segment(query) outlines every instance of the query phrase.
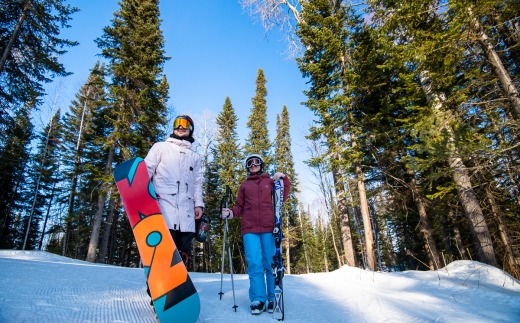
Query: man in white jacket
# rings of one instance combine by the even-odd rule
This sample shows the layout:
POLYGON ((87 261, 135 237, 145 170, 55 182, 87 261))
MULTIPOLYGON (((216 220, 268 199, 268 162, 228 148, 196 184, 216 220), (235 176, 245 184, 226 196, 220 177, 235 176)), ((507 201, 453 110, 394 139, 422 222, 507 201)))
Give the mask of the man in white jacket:
POLYGON ((194 122, 188 115, 181 115, 174 120, 173 134, 164 142, 155 143, 147 154, 145 160, 159 203, 162 212, 173 239, 187 268, 192 243, 195 231, 195 219, 199 219, 203 213, 201 160, 199 155, 190 149, 193 142, 194 122))

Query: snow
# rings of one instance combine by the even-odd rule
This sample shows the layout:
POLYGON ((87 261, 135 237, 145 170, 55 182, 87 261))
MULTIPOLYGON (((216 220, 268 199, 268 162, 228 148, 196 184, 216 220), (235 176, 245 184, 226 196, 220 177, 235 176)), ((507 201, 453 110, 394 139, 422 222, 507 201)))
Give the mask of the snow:
MULTIPOLYGON (((393 272, 373 272, 345 266, 333 272, 302 275, 286 275, 284 279, 285 295, 285 322, 520 322, 520 283, 499 269, 473 261, 455 261, 442 270, 425 272, 419 271, 393 272)), ((143 270, 139 268, 127 268, 91 263, 67 258, 45 252, 33 251, 0 250, 0 322, 157 322, 146 292, 143 270)), ((265 313, 258 316, 251 316, 249 308, 248 291, 249 283, 247 275, 233 274, 237 312, 233 308, 234 304, 230 274, 224 276, 222 301, 219 297, 221 274, 189 273, 201 297, 201 313, 197 322, 277 322, 271 314, 265 313)))

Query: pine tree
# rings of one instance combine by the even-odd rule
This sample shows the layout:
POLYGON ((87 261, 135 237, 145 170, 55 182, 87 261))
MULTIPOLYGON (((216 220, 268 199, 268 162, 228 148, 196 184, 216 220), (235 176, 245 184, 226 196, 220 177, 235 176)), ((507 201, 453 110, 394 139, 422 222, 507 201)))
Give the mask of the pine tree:
POLYGON ((314 235, 311 220, 310 222, 309 215, 303 209, 303 205, 299 203, 298 208, 298 215, 297 222, 298 228, 297 233, 295 238, 296 242, 296 247, 295 247, 298 251, 298 255, 294 257, 293 266, 293 273, 297 274, 313 272, 311 254, 312 252, 313 236, 314 235))
POLYGON ((407 195, 412 199, 417 210, 411 210, 410 214, 417 215, 420 219, 420 225, 416 228, 423 233, 424 243, 428 248, 427 256, 434 269, 442 265, 434 236, 435 234, 428 216, 437 212, 428 212, 425 192, 420 189, 423 178, 419 172, 403 162, 418 153, 409 146, 413 140, 410 133, 405 124, 419 115, 426 104, 424 93, 418 89, 417 84, 413 76, 415 72, 408 68, 403 61, 404 56, 401 48, 397 45, 386 35, 384 30, 373 28, 365 28, 362 33, 356 35, 356 47, 352 55, 356 74, 364 76, 356 81, 356 87, 353 91, 357 110, 361 111, 359 120, 362 128, 361 132, 370 134, 369 146, 365 148, 365 162, 371 164, 377 171, 372 173, 374 177, 382 177, 387 185, 380 185, 383 190, 400 191, 399 187, 403 185, 408 189, 408 195, 403 192, 399 197, 407 200, 407 195), (378 154, 373 154, 375 148, 378 154))
POLYGON ((72 7, 63 0, 50 1, 46 0, 4 0, 0 12, 0 109, 4 109, 7 104, 26 103, 39 97, 44 93, 43 84, 51 81, 49 75, 65 76, 69 74, 65 70, 64 66, 59 61, 59 57, 67 52, 62 48, 76 46, 77 42, 59 38, 60 29, 70 27, 68 23, 73 13, 79 11, 77 7, 72 7))
MULTIPOLYGON (((226 97, 222 112, 217 116, 216 123, 219 127, 216 143, 212 153, 215 176, 218 180, 214 184, 217 188, 211 193, 213 197, 211 204, 215 206, 216 210, 220 210, 221 202, 226 192, 226 186, 230 187, 233 198, 235 198, 240 184, 244 177, 245 171, 245 167, 242 161, 243 157, 240 146, 236 129, 238 120, 229 97, 226 97)), ((238 252, 243 238, 241 237, 239 221, 228 221, 229 230, 226 244, 229 242, 235 252, 238 252)), ((213 253, 222 256, 223 220, 213 222, 215 223, 213 233, 217 239, 213 243, 214 248, 213 253)), ((233 261, 233 268, 239 270, 244 267, 244 260, 240 253, 238 262, 233 261)), ((221 267, 220 263, 212 262, 212 268, 216 269, 221 267)), ((216 219, 220 218, 220 214, 215 211, 216 219)), ((221 258, 215 258, 214 261, 220 261, 221 258)), ((233 260, 237 256, 233 253, 233 260)))
MULTIPOLYGON (((202 163, 201 168, 203 175, 202 188, 203 196, 203 200, 210 202, 209 206, 205 203, 204 213, 210 217, 210 227, 211 225, 211 211, 216 210, 211 203, 215 200, 214 193, 216 192, 215 181, 215 174, 214 169, 208 169, 212 166, 211 157, 211 149, 214 145, 218 129, 215 123, 215 117, 212 112, 205 110, 202 115, 193 117, 194 121, 197 126, 197 130, 194 134, 194 138, 197 146, 194 150, 201 154, 202 163), (209 197, 206 195, 212 195, 209 197)), ((211 254, 209 249, 211 237, 203 243, 195 241, 192 245, 190 265, 189 271, 197 271, 208 272, 209 259, 211 254)))
MULTIPOLYGON (((413 62, 416 76, 426 96, 429 108, 415 123, 411 135, 419 138, 421 143, 413 147, 434 157, 426 159, 431 163, 444 157, 451 172, 453 180, 473 234, 479 260, 492 265, 497 265, 490 232, 476 194, 472 186, 470 173, 464 156, 484 146, 486 139, 478 134, 478 126, 473 128, 463 118, 459 118, 456 110, 459 104, 464 104, 471 92, 471 84, 480 74, 479 68, 475 70, 471 57, 465 56, 458 43, 460 23, 449 18, 451 12, 447 10, 447 15, 435 12, 429 15, 423 15, 420 2, 405 2, 391 4, 401 7, 400 14, 411 15, 415 18, 399 21, 395 16, 387 24, 402 31, 404 26, 406 31, 398 34, 398 41, 405 40, 409 63, 413 62), (453 69, 464 71, 459 78, 446 77, 446 73, 452 73, 453 69), (444 30, 442 35, 436 31, 444 30)), ((433 165, 427 162, 424 168, 433 165)), ((419 158, 413 162, 417 165, 419 158)))
MULTIPOLYGON (((218 166, 219 182, 224 186, 228 185, 235 193, 240 183, 244 178, 245 170, 245 166, 242 161, 243 157, 236 128, 238 119, 236 115, 230 99, 226 97, 222 112, 216 117, 216 122, 219 127, 215 148, 213 154, 214 158, 213 163, 218 166)), ((219 190, 223 193, 223 187, 219 190)))
POLYGON ((252 108, 247 122, 247 126, 249 129, 249 134, 244 148, 246 156, 252 154, 259 154, 264 159, 265 171, 269 173, 272 169, 273 159, 271 153, 271 144, 268 131, 267 110, 267 101, 266 103, 267 90, 265 85, 267 81, 261 68, 259 68, 257 74, 255 95, 252 99, 252 108))
POLYGON ((219 212, 220 205, 220 201, 222 197, 219 193, 219 181, 217 165, 213 162, 209 162, 205 170, 204 176, 205 180, 203 189, 205 193, 204 198, 205 212, 210 220, 209 226, 210 226, 206 242, 204 244, 203 249, 204 258, 202 271, 211 273, 220 271, 220 259, 216 255, 220 255, 221 245, 219 241, 218 242, 221 233, 219 224, 221 220, 219 212))
POLYGON ((298 192, 298 176, 294 169, 294 163, 291 148, 291 142, 290 129, 289 114, 286 106, 284 104, 281 116, 277 114, 276 119, 277 132, 274 145, 275 155, 274 166, 275 164, 275 172, 280 172, 285 174, 290 178, 291 184, 291 188, 287 199, 283 205, 283 213, 286 219, 284 227, 284 239, 286 256, 285 257, 285 266, 288 274, 291 274, 291 258, 295 258, 290 251, 295 242, 295 238, 298 210, 298 201, 296 197, 298 192))
POLYGON ((108 68, 113 80, 109 86, 110 98, 114 110, 113 131, 107 138, 108 155, 104 168, 103 181, 97 203, 87 259, 92 262, 96 261, 96 251, 98 243, 101 222, 107 201, 106 196, 111 192, 115 192, 114 184, 111 178, 113 162, 128 159, 136 155, 143 156, 154 142, 158 141, 161 135, 161 128, 166 122, 166 105, 168 85, 166 78, 162 73, 163 65, 168 58, 164 52, 164 41, 160 27, 158 0, 137 1, 133 0, 122 0, 120 4, 120 9, 113 14, 112 26, 105 27, 103 36, 95 41, 102 50, 101 55, 109 61, 108 68))
POLYGON ((35 106, 25 105, 15 112, 15 116, 6 129, 5 134, 7 141, 3 142, 0 151, 0 167, 2 170, 0 177, 0 248, 5 249, 11 249, 15 247, 14 241, 16 233, 15 222, 16 214, 21 211, 24 196, 20 192, 22 187, 26 185, 26 173, 29 166, 29 161, 31 156, 29 148, 33 133, 33 127, 30 121, 30 113, 35 106))
POLYGON ((102 160, 107 158, 101 142, 110 134, 111 127, 107 124, 105 117, 110 117, 111 113, 107 103, 105 90, 106 86, 104 65, 97 62, 92 69, 87 81, 76 95, 76 99, 72 101, 69 110, 64 117, 64 140, 63 163, 65 167, 65 182, 68 188, 67 192, 62 198, 66 205, 67 212, 64 221, 63 235, 61 254, 78 255, 77 250, 72 250, 68 247, 75 248, 82 244, 72 243, 79 238, 77 233, 85 231, 85 227, 91 224, 80 216, 85 213, 85 208, 92 209, 92 199, 98 195, 95 186, 99 185, 99 170, 102 166, 102 160))
MULTIPOLYGON (((355 44, 353 40, 360 27, 360 19, 354 14, 353 10, 341 1, 330 3, 322 1, 308 1, 302 5, 301 20, 297 33, 302 43, 306 49, 302 58, 296 60, 303 75, 310 78, 311 89, 304 91, 308 99, 305 105, 319 116, 318 125, 311 128, 310 139, 319 140, 325 139, 329 150, 326 157, 331 159, 330 163, 336 186, 336 191, 341 212, 346 216, 345 195, 341 184, 344 180, 342 176, 341 168, 351 168, 357 179, 357 185, 361 212, 363 216, 367 254, 368 265, 370 269, 375 270, 376 266, 373 248, 373 237, 370 218, 365 181, 365 176, 362 166, 363 153, 359 143, 363 141, 365 135, 357 128, 355 104, 351 101, 350 91, 356 78, 350 63, 352 48, 355 44), (349 155, 346 162, 344 155, 349 155)), ((345 249, 350 255, 349 259, 353 260, 353 248, 350 247, 352 240, 348 235, 348 221, 342 221, 345 226, 344 235, 345 249)))
MULTIPOLYGON (((31 204, 24 217, 23 224, 24 237, 22 245, 20 246, 22 250, 29 249, 34 249, 38 247, 40 234, 39 227, 41 221, 47 205, 50 205, 54 197, 55 187, 56 183, 60 181, 59 175, 60 161, 60 153, 62 140, 61 135, 60 109, 52 117, 47 126, 38 134, 37 152, 34 158, 34 163, 31 177, 33 181, 30 185, 32 191, 31 204)), ((45 234, 42 231, 41 235, 45 234)))

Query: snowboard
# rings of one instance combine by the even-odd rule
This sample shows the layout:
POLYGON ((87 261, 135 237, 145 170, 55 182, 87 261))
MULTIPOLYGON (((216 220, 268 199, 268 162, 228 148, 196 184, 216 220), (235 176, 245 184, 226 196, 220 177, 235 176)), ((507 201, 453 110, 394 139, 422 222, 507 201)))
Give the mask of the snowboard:
POLYGON ((160 209, 154 189, 150 180, 145 162, 142 158, 137 157, 121 163, 114 171, 114 176, 126 213, 134 234, 158 320, 162 323, 173 322, 195 322, 198 318, 200 310, 200 300, 197 291, 190 278, 170 233, 160 209))
POLYGON ((273 195, 274 203, 275 227, 273 233, 275 244, 275 254, 273 257, 272 269, 275 284, 274 289, 275 298, 274 301, 274 307, 273 318, 280 320, 284 320, 283 284, 283 279, 284 271, 283 260, 281 250, 281 243, 283 238, 282 231, 282 207, 284 191, 284 187, 282 179, 280 179, 274 182, 273 195))

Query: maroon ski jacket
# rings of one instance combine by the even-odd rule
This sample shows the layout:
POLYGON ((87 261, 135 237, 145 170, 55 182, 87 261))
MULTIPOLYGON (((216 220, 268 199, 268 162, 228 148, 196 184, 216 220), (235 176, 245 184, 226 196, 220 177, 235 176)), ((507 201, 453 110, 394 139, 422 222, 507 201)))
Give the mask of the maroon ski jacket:
MULTIPOLYGON (((231 209, 235 217, 241 217, 241 234, 252 233, 259 233, 272 232, 274 229, 274 213, 272 197, 272 193, 274 181, 270 178, 268 174, 251 175, 242 183, 239 189, 235 205, 231 209)), ((290 182, 287 175, 283 177, 284 188, 283 201, 286 201, 290 188, 290 182)))

